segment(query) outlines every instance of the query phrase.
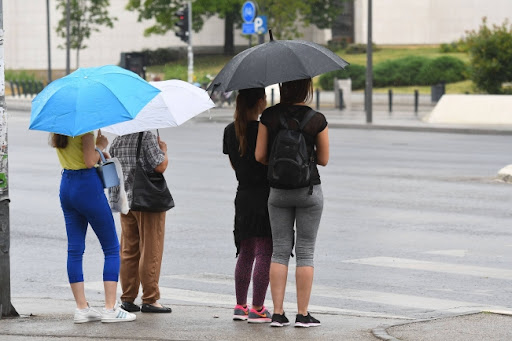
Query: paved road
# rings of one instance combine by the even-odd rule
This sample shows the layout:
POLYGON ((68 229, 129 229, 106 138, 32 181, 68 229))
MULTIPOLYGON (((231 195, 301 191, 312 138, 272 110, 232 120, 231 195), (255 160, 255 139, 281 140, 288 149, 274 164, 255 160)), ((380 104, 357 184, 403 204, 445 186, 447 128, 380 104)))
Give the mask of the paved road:
MULTIPOLYGON (((325 208, 317 244, 315 282, 311 304, 311 311, 336 315, 374 317, 375 324, 433 317, 486 309, 512 310, 512 233, 509 226, 512 187, 495 180, 497 170, 510 163, 510 137, 494 136, 365 130, 330 129, 331 159, 329 165, 321 170, 325 199, 325 208)), ((232 241, 233 204, 236 182, 226 156, 220 153, 224 124, 203 119, 190 122, 178 128, 160 131, 169 148, 170 165, 166 175, 177 205, 168 215, 162 278, 162 302, 172 304, 208 305, 230 308, 234 302, 233 275, 235 250, 232 241)), ((11 200, 11 275, 13 300, 41 296, 58 299, 71 299, 65 272, 66 242, 63 219, 58 200, 60 171, 55 153, 48 145, 46 133, 28 131, 28 113, 12 112, 9 121, 10 192, 11 200)), ((90 232, 85 257, 86 290, 90 300, 101 301, 101 253, 99 244, 90 232)), ((293 276, 290 275, 286 310, 294 312, 293 276)))

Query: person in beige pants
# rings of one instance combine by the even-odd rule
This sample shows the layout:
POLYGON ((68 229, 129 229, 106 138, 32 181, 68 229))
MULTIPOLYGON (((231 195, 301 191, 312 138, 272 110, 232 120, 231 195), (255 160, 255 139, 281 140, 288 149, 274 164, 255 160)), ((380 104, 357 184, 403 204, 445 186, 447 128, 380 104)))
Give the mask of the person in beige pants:
MULTIPOLYGON (((121 256, 120 277, 121 286, 123 292, 121 298, 123 309, 131 312, 138 311, 153 313, 168 313, 172 311, 170 307, 166 307, 157 302, 160 298, 159 283, 161 265, 164 246, 165 224, 166 212, 146 212, 130 210, 127 214, 121 214, 121 224, 122 228, 120 252, 121 256), (142 288, 142 306, 133 303, 138 295, 140 285, 142 288)), ((131 206, 133 182, 136 165, 137 146, 139 133, 117 136, 109 150, 111 155, 118 158, 123 170, 125 190, 127 194, 129 204, 131 206)), ((141 151, 140 160, 144 169, 148 173, 154 172, 163 173, 168 166, 167 145, 150 132, 145 131, 141 143, 141 151)))

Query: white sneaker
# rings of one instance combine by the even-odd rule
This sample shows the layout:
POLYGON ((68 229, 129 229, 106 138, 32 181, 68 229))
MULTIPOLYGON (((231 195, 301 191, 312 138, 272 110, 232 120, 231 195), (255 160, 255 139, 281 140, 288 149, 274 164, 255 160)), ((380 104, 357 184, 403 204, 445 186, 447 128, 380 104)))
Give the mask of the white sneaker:
POLYGON ((112 310, 108 310, 105 308, 103 308, 102 313, 101 322, 107 323, 120 322, 126 322, 133 321, 136 319, 136 315, 132 313, 130 313, 121 308, 121 307, 117 302, 112 310))
POLYGON ((97 321, 101 320, 102 316, 98 311, 93 308, 91 308, 88 303, 88 307, 84 309, 78 309, 78 307, 75 311, 74 318, 74 323, 83 323, 97 321))

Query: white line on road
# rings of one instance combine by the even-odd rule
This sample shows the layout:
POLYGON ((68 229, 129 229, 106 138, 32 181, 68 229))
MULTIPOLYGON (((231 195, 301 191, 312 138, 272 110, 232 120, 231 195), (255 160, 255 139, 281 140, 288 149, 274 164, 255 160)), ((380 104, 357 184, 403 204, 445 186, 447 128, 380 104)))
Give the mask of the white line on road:
POLYGON ((404 269, 437 272, 461 275, 466 275, 486 278, 490 278, 508 280, 512 280, 512 270, 505 269, 455 264, 408 259, 388 257, 373 257, 371 258, 357 259, 342 261, 348 263, 360 264, 383 267, 388 267, 404 269))
MULTIPOLYGON (((232 307, 236 301, 235 295, 230 295, 215 293, 163 287, 160 287, 160 294, 162 299, 186 302, 197 303, 203 305, 213 305, 227 307, 232 307)), ((380 318, 403 319, 412 320, 413 318, 408 317, 353 310, 343 309, 332 307, 310 305, 309 308, 312 312, 325 313, 331 313, 360 316, 380 318)), ((99 291, 103 290, 103 282, 97 281, 99 282, 85 282, 85 289, 99 291)), ((291 312, 296 311, 296 304, 285 302, 284 309, 291 312)), ((272 301, 266 300, 264 305, 271 307, 272 305, 272 301)), ((118 285, 118 297, 121 293, 120 288, 118 285)), ((69 285, 61 285, 65 287, 69 285)))
MULTIPOLYGON (((442 311, 456 313, 470 312, 480 310, 498 309, 505 310, 508 308, 502 307, 489 307, 478 303, 428 297, 399 294, 384 292, 364 290, 338 288, 314 284, 312 292, 313 296, 333 298, 348 300, 355 300, 370 303, 404 307, 416 309, 442 311)), ((204 273, 200 274, 162 276, 168 278, 193 281, 205 283, 210 283, 230 285, 234 285, 234 281, 233 276, 209 273, 204 273)), ((287 291, 291 293, 295 293, 295 283, 287 282, 287 291)))
POLYGON ((465 257, 468 251, 469 250, 435 250, 431 251, 428 251, 423 253, 429 254, 440 255, 458 257, 465 257))

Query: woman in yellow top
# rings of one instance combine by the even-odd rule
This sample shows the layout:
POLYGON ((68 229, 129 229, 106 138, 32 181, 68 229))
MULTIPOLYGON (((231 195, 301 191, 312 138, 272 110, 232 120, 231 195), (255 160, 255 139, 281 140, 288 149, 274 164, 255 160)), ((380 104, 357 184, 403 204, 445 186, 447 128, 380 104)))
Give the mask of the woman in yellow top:
POLYGON ((58 134, 51 134, 51 144, 56 150, 63 170, 60 188, 60 200, 65 219, 68 242, 67 272, 70 284, 77 306, 74 317, 74 323, 82 323, 94 321, 113 322, 134 321, 136 316, 123 310, 116 301, 116 291, 120 265, 119 244, 114 221, 101 181, 95 168, 100 156, 95 147, 104 150, 108 144, 108 139, 99 132, 95 142, 94 132, 87 133, 73 138, 58 134), (89 223, 99 240, 103 250, 105 259, 103 271, 103 277, 105 292, 105 306, 101 313, 89 306, 85 296, 82 260, 85 247, 85 238, 89 223))

